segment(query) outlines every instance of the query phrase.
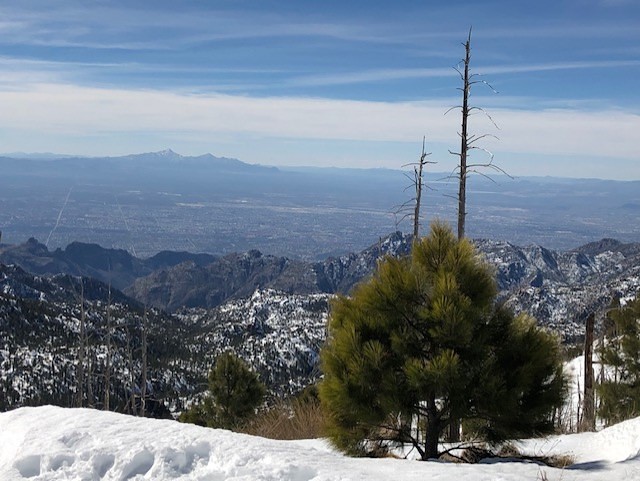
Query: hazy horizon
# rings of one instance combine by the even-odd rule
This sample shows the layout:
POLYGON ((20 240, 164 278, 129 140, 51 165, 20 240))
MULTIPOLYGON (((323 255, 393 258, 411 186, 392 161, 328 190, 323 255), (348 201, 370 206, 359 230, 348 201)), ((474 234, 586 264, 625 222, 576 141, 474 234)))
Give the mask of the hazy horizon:
MULTIPOLYGON (((343 166, 333 165, 289 164, 291 165, 253 163, 244 159, 219 155, 212 152, 197 153, 192 155, 185 155, 170 148, 160 150, 144 152, 133 152, 125 154, 111 155, 92 155, 46 152, 8 152, 0 153, 0 157, 29 160, 47 160, 84 159, 116 158, 149 154, 159 154, 169 151, 183 157, 200 157, 210 155, 217 158, 226 158, 239 161, 251 165, 279 168, 283 170, 310 169, 368 170, 379 171, 389 170, 393 171, 408 172, 408 165, 394 167, 343 166)), ((622 179, 599 177, 585 177, 566 175, 512 175, 508 172, 504 173, 492 173, 489 177, 510 179, 522 178, 582 180, 596 180, 624 182, 640 182, 640 179, 622 179)), ((452 174, 443 170, 425 170, 425 176, 433 175, 438 176, 452 174)), ((472 173, 471 178, 476 175, 472 173)))

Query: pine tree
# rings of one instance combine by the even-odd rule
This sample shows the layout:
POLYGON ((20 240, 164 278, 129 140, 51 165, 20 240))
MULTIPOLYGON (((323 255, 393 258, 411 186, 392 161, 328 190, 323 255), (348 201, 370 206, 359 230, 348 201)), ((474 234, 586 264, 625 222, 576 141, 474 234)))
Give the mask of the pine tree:
POLYGON ((599 351, 600 358, 608 378, 596 388, 600 399, 599 414, 605 421, 609 425, 640 415, 640 296, 622 308, 610 311, 610 319, 613 324, 608 337, 603 343, 599 351))
POLYGON ((469 430, 496 441, 511 433, 524 434, 550 430, 550 413, 561 403, 563 381, 557 340, 536 327, 531 320, 495 307, 496 287, 492 270, 478 258, 471 243, 464 239, 458 240, 447 226, 437 223, 432 225, 430 235, 414 244, 411 257, 400 259, 388 258, 381 264, 372 279, 358 286, 350 298, 341 297, 334 303, 329 323, 329 338, 322 354, 323 381, 320 386, 320 396, 329 418, 328 434, 336 446, 351 454, 368 454, 393 442, 412 444, 424 460, 438 456, 438 442, 452 419, 463 420, 469 430))
POLYGON ((219 427, 232 428, 236 427, 252 415, 263 400, 266 390, 256 374, 250 370, 244 361, 231 353, 225 352, 216 359, 215 365, 209 376, 209 391, 215 406, 215 414, 216 422, 219 427))
POLYGON ((486 343, 485 357, 479 366, 478 382, 474 393, 475 399, 465 425, 466 432, 477 434, 483 439, 495 442, 514 437, 525 437, 553 432, 555 415, 561 409, 567 386, 564 378, 560 345, 557 337, 539 328, 534 318, 526 314, 515 315, 503 307, 498 307, 486 327, 485 334, 480 339, 486 343))
POLYGON ((229 429, 237 429, 254 414, 256 409, 262 402, 266 392, 266 388, 260 381, 258 377, 247 365, 243 360, 228 351, 218 356, 208 378, 209 395, 200 403, 181 415, 180 421, 205 426, 229 429))

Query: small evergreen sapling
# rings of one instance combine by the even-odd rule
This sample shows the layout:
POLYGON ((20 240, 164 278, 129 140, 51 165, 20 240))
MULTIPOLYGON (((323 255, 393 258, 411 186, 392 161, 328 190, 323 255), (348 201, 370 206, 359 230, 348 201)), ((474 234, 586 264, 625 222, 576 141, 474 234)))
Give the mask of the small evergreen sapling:
POLYGON ((599 415, 609 425, 640 415, 640 296, 622 308, 610 310, 610 318, 612 325, 607 338, 601 346, 599 353, 601 362, 605 368, 607 378, 596 388, 600 399, 599 415))
POLYGON ((217 357, 215 364, 208 377, 209 394, 202 403, 196 405, 181 415, 180 421, 211 427, 229 429, 237 429, 244 423, 248 421, 262 402, 266 392, 266 388, 260 381, 258 377, 247 365, 243 360, 229 352, 225 352, 217 357))

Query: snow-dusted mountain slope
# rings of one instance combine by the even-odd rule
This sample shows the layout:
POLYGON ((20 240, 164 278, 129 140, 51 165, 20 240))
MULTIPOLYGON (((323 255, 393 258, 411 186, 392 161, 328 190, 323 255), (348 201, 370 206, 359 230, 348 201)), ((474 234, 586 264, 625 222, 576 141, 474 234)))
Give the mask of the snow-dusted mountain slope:
POLYGON ((78 406, 78 382, 81 339, 81 292, 84 297, 85 325, 87 344, 84 356, 85 388, 83 406, 101 407, 105 397, 105 373, 107 369, 107 345, 111 345, 110 405, 112 409, 129 412, 132 393, 139 395, 142 383, 142 331, 147 332, 147 398, 147 412, 155 416, 167 414, 166 408, 176 411, 206 389, 206 377, 217 355, 229 349, 245 359, 260 375, 272 394, 289 394, 297 392, 318 378, 318 354, 325 337, 328 296, 323 294, 305 295, 287 295, 271 290, 259 290, 246 299, 232 301, 215 309, 194 309, 171 315, 153 310, 144 311, 142 306, 113 289, 109 308, 107 286, 97 281, 66 276, 43 277, 30 275, 17 266, 0 266, 0 411, 27 405, 55 404, 65 406, 78 406), (160 411, 149 412, 153 400, 160 411))
POLYGON ((571 340, 584 334, 584 323, 587 316, 594 311, 600 319, 614 297, 627 298, 635 297, 640 291, 640 244, 624 244, 608 239, 596 243, 588 244, 572 251, 564 252, 552 251, 539 246, 520 247, 509 243, 483 240, 476 241, 477 248, 495 269, 501 298, 516 312, 526 312, 535 317, 540 323, 561 333, 565 340, 571 340))
POLYGON ((224 350, 231 349, 251 365, 275 394, 294 394, 319 378, 318 359, 320 349, 326 337, 329 294, 298 295, 286 294, 272 290, 257 290, 248 298, 229 302, 215 309, 195 309, 185 310, 175 315, 193 332, 188 344, 192 355, 190 368, 205 373, 212 365, 216 356, 224 350))
MULTIPOLYGON (((410 251, 411 237, 396 231, 360 252, 329 258, 319 262, 310 262, 263 254, 256 250, 228 255, 217 259, 212 256, 165 252, 148 259, 138 259, 121 250, 105 249, 93 244, 72 243, 64 250, 49 251, 33 239, 23 245, 0 247, 0 262, 16 264, 37 275, 61 273, 90 276, 106 282, 109 278, 117 288, 127 287, 125 292, 144 304, 171 311, 187 308, 215 308, 229 301, 250 297, 258 289, 272 289, 293 295, 348 293, 354 285, 371 275, 383 255, 404 255, 410 251)), ((558 330, 568 339, 581 335, 583 321, 590 312, 605 310, 613 296, 634 296, 640 287, 640 244, 625 244, 612 239, 603 239, 566 252, 550 250, 536 245, 522 247, 506 242, 483 240, 475 240, 477 248, 495 269, 501 299, 506 300, 514 310, 529 312, 543 324, 558 330)))
POLYGON ((107 345, 111 345, 110 374, 110 405, 112 409, 127 410, 131 393, 140 391, 142 364, 142 333, 146 332, 148 396, 163 402, 157 405, 167 415, 165 405, 175 404, 178 398, 189 396, 202 378, 192 370, 183 367, 184 348, 181 341, 185 336, 184 326, 175 318, 154 310, 145 311, 141 305, 114 289, 109 292, 108 286, 92 279, 62 275, 51 277, 34 276, 15 266, 0 266, 0 411, 20 406, 42 404, 77 405, 78 377, 80 366, 84 366, 84 405, 99 407, 104 402, 107 345), (83 363, 79 363, 81 346, 83 310, 86 344, 83 363))
MULTIPOLYGON (((607 239, 568 252, 552 251, 536 245, 522 247, 506 242, 475 240, 478 251, 495 270, 501 299, 518 312, 527 312, 537 318, 539 322, 560 332, 566 339, 571 340, 583 334, 584 319, 592 312, 603 312, 609 305, 613 297, 633 297, 640 289, 640 244, 625 244, 607 239)), ((405 255, 410 251, 411 237, 397 232, 359 253, 355 253, 315 263, 307 263, 274 256, 265 256, 256 251, 227 256, 206 266, 184 263, 139 279, 126 292, 145 304, 172 310, 185 307, 213 308, 231 299, 250 297, 255 290, 269 288, 294 295, 348 293, 354 285, 371 275, 383 255, 405 255)))
POLYGON ((158 270, 148 276, 137 279, 125 292, 143 303, 171 311, 184 307, 214 308, 232 299, 248 297, 257 289, 273 289, 291 294, 346 293, 356 284, 371 274, 376 267, 379 260, 386 255, 405 255, 410 251, 411 237, 395 232, 361 252, 329 258, 322 262, 308 262, 270 255, 265 255, 255 250, 244 253, 229 254, 205 266, 199 266, 192 262, 187 262, 165 269, 158 270))
POLYGON ((533 440, 520 443, 524 449, 534 454, 573 455, 576 465, 563 469, 550 468, 530 462, 488 460, 484 464, 468 465, 395 459, 360 459, 348 458, 334 451, 322 440, 300 441, 276 441, 218 430, 208 429, 167 420, 151 420, 86 409, 68 409, 46 406, 35 408, 24 408, 0 414, 0 479, 9 481, 98 480, 155 480, 317 481, 360 480, 372 481, 393 479, 407 481, 430 479, 437 481, 531 481, 537 479, 571 481, 589 481, 594 480, 623 481, 640 479, 640 419, 631 420, 598 433, 559 436, 543 440, 533 440))
MULTIPOLYGON (((332 292, 343 292, 373 271, 381 254, 397 255, 407 251, 410 239, 397 233, 360 253, 330 259, 308 271, 303 264, 252 252, 227 258, 209 273, 216 272, 218 286, 209 291, 208 276, 191 275, 206 268, 181 263, 181 289, 175 290, 176 284, 155 285, 156 292, 180 306, 185 299, 197 300, 199 295, 189 295, 190 285, 211 299, 220 295, 215 308, 182 307, 174 314, 153 311, 149 318, 149 357, 153 392, 170 409, 180 411, 182 404, 205 390, 207 373, 219 352, 232 349, 256 369, 273 394, 295 393, 318 378, 318 352, 325 338, 325 328, 332 292), (270 280, 282 290, 269 288, 270 280), (298 292, 299 279, 305 288, 298 292)), ((79 338, 79 278, 64 276, 45 277, 29 274, 15 266, 0 266, 0 409, 47 403, 76 406, 75 396, 79 338)), ((636 295, 640 289, 640 246, 605 240, 570 252, 555 252, 536 246, 521 248, 508 243, 477 241, 478 249, 495 268, 502 299, 515 310, 531 313, 541 324, 555 329, 567 340, 574 340, 584 333, 584 318, 591 312, 604 314, 613 296, 628 298, 636 295)), ((113 336, 116 353, 113 358, 112 402, 123 407, 132 390, 140 390, 142 305, 113 290, 112 294, 113 336)), ((94 401, 83 405, 95 405, 103 399, 107 324, 107 285, 84 279, 89 351, 85 364, 92 372, 94 401)))

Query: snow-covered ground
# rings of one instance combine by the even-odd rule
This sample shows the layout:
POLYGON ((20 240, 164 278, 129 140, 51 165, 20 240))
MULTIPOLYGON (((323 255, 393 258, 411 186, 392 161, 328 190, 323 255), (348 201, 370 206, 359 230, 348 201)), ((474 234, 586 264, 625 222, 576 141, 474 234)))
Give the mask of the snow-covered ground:
POLYGON ((335 452, 323 440, 303 441, 276 441, 169 421, 144 419, 86 409, 69 409, 48 406, 35 408, 23 408, 0 415, 0 480, 168 480, 288 480, 292 481, 315 480, 432 480, 436 481, 541 480, 640 480, 640 417, 597 433, 557 436, 541 440, 522 441, 520 447, 534 454, 568 454, 575 457, 576 465, 563 470, 541 466, 530 462, 500 462, 472 465, 387 459, 352 459, 335 452))

